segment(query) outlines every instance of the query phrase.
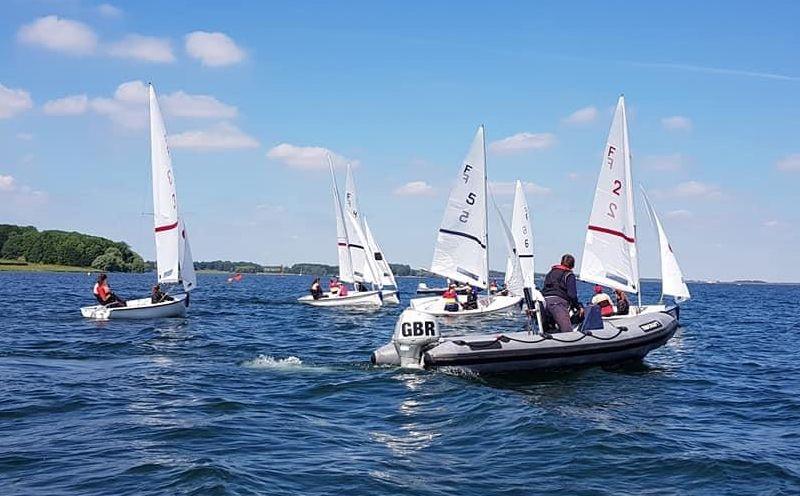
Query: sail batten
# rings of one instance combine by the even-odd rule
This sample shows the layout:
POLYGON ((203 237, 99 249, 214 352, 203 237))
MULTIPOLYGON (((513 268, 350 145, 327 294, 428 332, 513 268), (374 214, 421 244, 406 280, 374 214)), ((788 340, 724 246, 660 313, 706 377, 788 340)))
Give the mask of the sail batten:
POLYGON ((431 268, 431 272, 456 281, 467 282, 481 288, 487 288, 488 282, 487 229, 487 196, 485 142, 484 129, 481 125, 477 131, 466 157, 462 163, 456 180, 451 190, 437 237, 431 268))
POLYGON ((179 214, 175 181, 171 157, 168 146, 165 126, 153 85, 149 85, 150 140, 151 144, 151 165, 154 217, 154 231, 156 246, 156 259, 158 282, 166 284, 183 283, 185 292, 191 291, 196 285, 196 280, 186 227, 179 214))
POLYGON ((588 225, 580 270, 580 279, 587 282, 599 284, 624 291, 638 293, 640 290, 639 281, 634 204, 628 131, 624 97, 620 96, 612 122, 604 152, 592 209, 588 225))

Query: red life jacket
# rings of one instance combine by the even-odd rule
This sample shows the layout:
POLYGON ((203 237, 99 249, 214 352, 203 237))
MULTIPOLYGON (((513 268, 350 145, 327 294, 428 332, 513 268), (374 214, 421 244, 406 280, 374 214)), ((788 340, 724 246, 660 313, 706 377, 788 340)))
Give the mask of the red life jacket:
POLYGON ((600 308, 601 312, 601 316, 610 316, 614 314, 614 309, 612 303, 608 300, 602 300, 598 305, 600 308))
POLYGON ((456 291, 452 289, 447 289, 442 295, 444 299, 451 300, 455 300, 457 299, 457 295, 456 291))
POLYGON ((96 283, 93 290, 93 294, 100 298, 100 300, 105 301, 108 297, 110 292, 107 285, 105 284, 96 283))

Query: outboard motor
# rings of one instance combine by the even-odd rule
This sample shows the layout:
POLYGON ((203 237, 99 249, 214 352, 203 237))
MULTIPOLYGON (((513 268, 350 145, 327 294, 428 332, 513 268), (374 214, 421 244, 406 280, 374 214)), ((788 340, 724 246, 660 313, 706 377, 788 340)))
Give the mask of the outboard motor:
POLYGON ((392 341, 400 360, 400 367, 410 369, 422 369, 421 357, 427 345, 437 342, 440 337, 438 323, 435 317, 409 308, 402 312, 396 324, 392 341))

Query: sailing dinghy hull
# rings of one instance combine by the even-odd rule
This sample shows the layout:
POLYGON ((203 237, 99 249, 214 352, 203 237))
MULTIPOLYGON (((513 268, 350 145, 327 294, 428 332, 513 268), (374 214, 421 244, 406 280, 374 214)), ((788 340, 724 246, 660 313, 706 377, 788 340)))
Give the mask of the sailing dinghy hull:
POLYGON ((380 292, 376 291, 353 292, 345 296, 334 295, 328 292, 324 293, 325 297, 315 300, 310 294, 297 299, 297 302, 313 306, 324 307, 358 306, 382 306, 382 300, 380 292))
MULTIPOLYGON (((464 310, 463 308, 457 311, 449 311, 445 310, 446 301, 441 297, 432 297, 418 298, 410 300, 410 304, 411 308, 428 315, 444 317, 465 317, 485 315, 494 313, 514 311, 522 300, 520 297, 510 296, 490 295, 478 299, 478 308, 471 310, 464 310)), ((467 300, 465 296, 459 295, 458 299, 459 303, 463 303, 467 300)))
MULTIPOLYGON (((572 369, 604 365, 609 365, 641 360, 651 351, 664 345, 674 334, 678 327, 678 321, 669 313, 660 312, 627 317, 613 321, 604 321, 604 328, 587 335, 577 331, 553 334, 549 339, 526 332, 517 332, 495 335, 470 335, 441 338, 425 346, 420 357, 419 367, 427 369, 462 369, 485 374, 572 369)), ((379 365, 400 365, 401 360, 394 340, 372 353, 372 363, 379 365)))
POLYGON ((387 290, 382 290, 383 300, 383 304, 400 304, 399 294, 398 290, 389 289, 387 290))
POLYGON ((180 318, 186 316, 188 304, 186 294, 176 296, 174 300, 153 304, 150 298, 144 298, 127 301, 127 306, 123 307, 108 308, 102 305, 97 305, 80 308, 83 317, 96 320, 134 320, 164 318, 180 318))

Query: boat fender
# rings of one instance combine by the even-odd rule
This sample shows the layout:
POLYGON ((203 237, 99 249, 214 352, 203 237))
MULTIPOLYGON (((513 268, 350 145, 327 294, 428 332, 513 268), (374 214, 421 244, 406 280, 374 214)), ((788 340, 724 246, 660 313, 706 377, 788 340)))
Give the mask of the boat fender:
POLYGON ((439 341, 440 337, 438 323, 435 317, 409 308, 402 312, 396 324, 392 341, 400 358, 400 367, 408 369, 422 369, 421 359, 423 352, 428 345, 439 341))

